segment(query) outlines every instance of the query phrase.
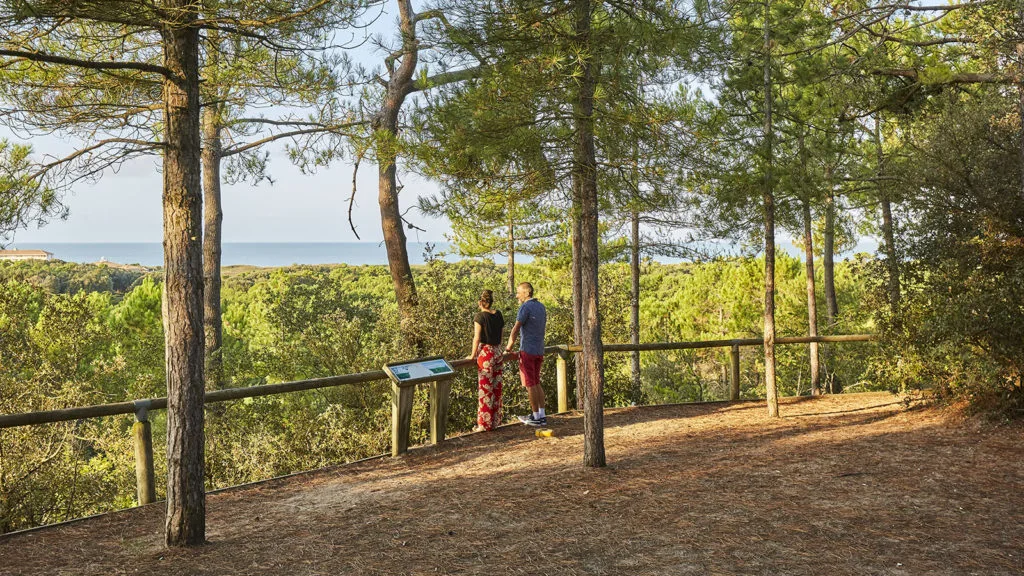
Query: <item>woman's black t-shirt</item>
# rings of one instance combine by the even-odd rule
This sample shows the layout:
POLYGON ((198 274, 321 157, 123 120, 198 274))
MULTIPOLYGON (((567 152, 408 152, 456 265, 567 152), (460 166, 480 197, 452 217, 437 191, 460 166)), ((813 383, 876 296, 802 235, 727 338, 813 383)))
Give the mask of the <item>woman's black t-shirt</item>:
POLYGON ((481 343, 497 346, 501 344, 502 332, 504 325, 504 320, 500 311, 496 311, 492 313, 480 311, 474 317, 474 322, 481 325, 481 343))

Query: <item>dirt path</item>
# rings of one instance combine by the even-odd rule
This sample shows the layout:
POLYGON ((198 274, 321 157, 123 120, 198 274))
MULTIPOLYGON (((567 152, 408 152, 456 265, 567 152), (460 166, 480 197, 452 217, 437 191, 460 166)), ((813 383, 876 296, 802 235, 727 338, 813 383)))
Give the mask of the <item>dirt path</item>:
POLYGON ((554 420, 555 438, 537 439, 532 430, 518 426, 452 440, 439 448, 418 449, 403 458, 371 461, 211 495, 208 501, 208 546, 188 551, 163 550, 161 504, 0 540, 0 574, 328 575, 483 574, 723 574, 805 575, 1024 574, 1024 435, 1020 427, 977 426, 934 409, 907 409, 889 394, 860 394, 783 403, 784 418, 769 421, 761 404, 749 403, 621 409, 607 412, 608 469, 582 469, 582 422, 577 415, 554 420))

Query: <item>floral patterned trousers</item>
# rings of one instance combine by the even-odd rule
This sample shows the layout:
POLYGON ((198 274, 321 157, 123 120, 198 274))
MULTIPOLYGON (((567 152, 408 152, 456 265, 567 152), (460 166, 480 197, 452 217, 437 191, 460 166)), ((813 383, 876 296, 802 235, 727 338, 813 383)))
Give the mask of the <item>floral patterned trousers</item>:
POLYGON ((479 403, 477 424, 485 430, 490 430, 501 424, 503 359, 503 351, 497 346, 482 344, 477 360, 478 368, 478 391, 479 403))

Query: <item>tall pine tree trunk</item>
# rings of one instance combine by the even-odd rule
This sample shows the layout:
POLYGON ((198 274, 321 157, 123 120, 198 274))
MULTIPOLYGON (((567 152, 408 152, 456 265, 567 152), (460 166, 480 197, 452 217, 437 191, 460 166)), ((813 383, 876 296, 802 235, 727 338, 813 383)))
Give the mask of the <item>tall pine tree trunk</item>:
POLYGON ((167 23, 162 30, 164 65, 178 77, 174 80, 164 80, 163 89, 166 148, 163 169, 164 270, 163 314, 167 389, 167 490, 165 538, 167 546, 187 546, 203 544, 205 537, 204 441, 204 366, 202 232, 202 209, 198 31, 194 26, 198 5, 187 0, 166 0, 165 7, 176 14, 175 22, 167 23))
MULTIPOLYGON (((807 297, 809 336, 813 337, 818 336, 814 263, 813 240, 811 228, 811 212, 809 200, 805 199, 803 203, 803 216, 805 263, 807 282, 807 297)), ((809 343, 810 364, 811 393, 815 396, 821 395, 819 360, 819 343, 809 343)))
POLYGON ((823 277, 826 308, 826 321, 830 331, 834 328, 838 320, 838 305, 835 286, 835 267, 834 262, 835 240, 835 224, 836 212, 834 194, 831 189, 825 199, 825 221, 823 237, 823 277))
MULTIPOLYGON (((635 345, 640 344, 640 322, 639 318, 640 304, 640 249, 639 214, 635 209, 631 214, 631 303, 630 328, 631 342, 635 345)), ((640 351, 633 351, 631 355, 632 401, 639 405, 641 400, 640 351)))
POLYGON ((895 231, 896 223, 892 213, 891 200, 883 182, 884 168, 884 154, 881 133, 881 115, 876 115, 874 135, 876 147, 878 168, 877 173, 880 199, 883 219, 882 225, 883 239, 885 244, 890 312, 894 320, 898 317, 901 296, 898 254, 895 241, 895 231))
POLYGON ((382 158, 378 155, 379 167, 379 203, 384 241, 388 258, 389 267, 398 305, 402 334, 410 345, 418 345, 418 339, 415 334, 415 311, 418 301, 416 289, 409 260, 403 223, 400 211, 396 178, 396 156, 392 153, 382 158))
MULTIPOLYGON (((1018 149, 1020 176, 1020 187, 1019 194, 1022 200, 1024 200, 1024 42, 1018 42, 1015 47, 1016 53, 1018 59, 1017 66, 1018 80, 1017 84, 1018 108, 1018 116, 1020 120, 1020 125, 1018 149)), ((1024 38, 1024 2, 1017 1, 1016 5, 1017 9, 1016 20, 1016 32, 1019 38, 1024 38)))
POLYGON ((592 9, 590 0, 576 0, 574 8, 576 37, 582 53, 582 70, 575 107, 576 142, 573 165, 575 198, 579 206, 581 235, 580 253, 581 259, 582 331, 582 374, 579 379, 585 391, 584 406, 584 465, 590 467, 603 467, 606 463, 604 444, 603 411, 603 350, 599 310, 598 199, 593 107, 597 81, 591 46, 591 31, 592 9))
POLYGON ((390 271, 398 305, 402 333, 409 345, 419 348, 420 342, 414 331, 415 310, 418 302, 416 289, 409 260, 403 222, 399 205, 396 164, 397 160, 398 118, 400 110, 413 86, 412 81, 418 59, 418 49, 415 34, 415 17, 410 0, 397 0, 398 5, 403 47, 400 64, 389 80, 383 104, 373 122, 379 178, 378 187, 379 192, 378 199, 383 233, 390 271))
POLYGON ((763 36, 764 64, 763 74, 765 98, 764 123, 764 134, 765 168, 763 202, 765 234, 765 298, 763 339, 764 343, 766 392, 768 412, 771 417, 779 417, 778 394, 776 379, 775 341, 776 336, 775 323, 775 205, 772 169, 773 161, 772 86, 771 82, 770 31, 770 3, 766 1, 764 8, 763 36))
POLYGON ((514 297, 516 292, 515 271, 515 249, 514 220, 510 218, 508 225, 507 251, 508 251, 507 273, 508 289, 509 294, 514 297))
MULTIPOLYGON (((1024 80, 1017 85, 1018 95, 1018 114, 1020 119, 1021 129, 1019 135, 1019 139, 1018 152, 1020 164, 1019 168, 1020 172, 1021 187, 1019 193, 1022 200, 1024 200, 1024 80)), ((1021 60, 1021 67, 1020 78, 1024 79, 1024 44, 1018 44, 1018 53, 1021 60)))
MULTIPOLYGON (((581 226, 578 208, 579 203, 574 184, 574 193, 572 213, 572 235, 571 239, 572 259, 572 294, 573 316, 573 343, 578 345, 582 342, 583 328, 582 298, 581 239, 581 226)), ((577 410, 583 410, 585 391, 579 376, 583 373, 582 363, 583 355, 578 353, 574 355, 574 362, 577 385, 576 390, 577 410)))
POLYGON ((895 318, 898 314, 900 302, 900 290, 899 267, 895 242, 895 221, 892 213, 891 202, 887 194, 883 190, 881 200, 881 205, 883 217, 882 229, 886 252, 886 261, 888 273, 888 288, 891 315, 895 318))
MULTIPOLYGON (((827 330, 828 334, 834 334, 838 320, 838 305, 835 284, 834 258, 836 210, 834 192, 831 185, 831 172, 829 172, 826 179, 829 184, 829 190, 825 200, 825 222, 823 238, 823 276, 826 307, 826 316, 827 330)), ((830 393, 837 394, 842 391, 842 385, 837 373, 833 370, 828 381, 830 385, 830 393)), ((831 351, 829 345, 822 345, 822 361, 827 374, 831 363, 831 351)))
POLYGON ((204 205, 203 211, 204 219, 203 250, 205 361, 206 389, 219 390, 223 385, 221 285, 222 235, 221 162, 222 143, 221 138, 221 106, 208 104, 203 113, 203 140, 202 163, 204 205))

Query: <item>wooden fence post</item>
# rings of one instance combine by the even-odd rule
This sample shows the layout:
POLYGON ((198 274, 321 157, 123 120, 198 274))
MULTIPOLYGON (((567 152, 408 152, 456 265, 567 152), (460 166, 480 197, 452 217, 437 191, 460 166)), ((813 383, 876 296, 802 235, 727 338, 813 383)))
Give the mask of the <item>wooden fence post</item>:
POLYGON ((735 401, 739 400, 740 396, 740 347, 735 343, 731 348, 730 353, 731 367, 730 396, 730 400, 735 401))
POLYGON ((558 409, 558 413, 565 413, 569 411, 568 404, 568 384, 567 375, 568 351, 564 349, 559 349, 557 353, 556 366, 556 374, 558 409))
POLYGON ((430 430, 431 442, 436 445, 444 441, 446 434, 446 430, 448 411, 450 403, 450 397, 451 381, 449 380, 431 382, 429 386, 430 420, 430 430))
POLYGON ((136 421, 133 425, 134 448, 137 486, 137 499, 140 506, 156 502, 152 434, 151 423, 148 419, 148 412, 150 405, 150 400, 135 401, 136 410, 135 415, 136 421))
POLYGON ((410 435, 414 390, 414 386, 402 386, 392 383, 392 456, 397 456, 404 453, 408 450, 410 435))

